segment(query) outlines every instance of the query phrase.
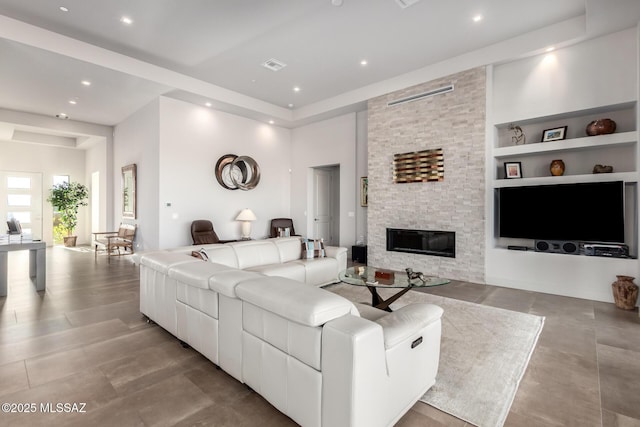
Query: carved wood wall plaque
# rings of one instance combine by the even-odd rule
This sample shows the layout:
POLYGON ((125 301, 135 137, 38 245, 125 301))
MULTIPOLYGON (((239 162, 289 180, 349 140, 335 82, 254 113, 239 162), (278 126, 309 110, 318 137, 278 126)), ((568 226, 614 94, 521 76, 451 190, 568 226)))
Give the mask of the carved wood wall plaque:
POLYGON ((393 166, 393 183, 399 183, 428 182, 435 181, 444 181, 444 163, 443 148, 438 149, 422 150, 423 151, 396 154, 394 155, 393 166))

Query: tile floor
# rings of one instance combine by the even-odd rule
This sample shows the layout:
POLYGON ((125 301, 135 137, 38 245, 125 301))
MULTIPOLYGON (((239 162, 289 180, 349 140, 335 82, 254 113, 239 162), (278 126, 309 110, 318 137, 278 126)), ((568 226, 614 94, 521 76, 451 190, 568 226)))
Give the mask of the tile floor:
MULTIPOLYGON (((47 292, 39 294, 34 291, 27 274, 28 252, 9 254, 9 295, 0 299, 0 403, 36 404, 36 413, 0 413, 0 426, 273 426, 296 425, 258 395, 223 372, 193 350, 182 348, 172 336, 157 326, 146 323, 138 311, 138 270, 128 257, 114 258, 109 265, 104 255, 95 261, 92 253, 53 247, 47 254, 47 292), (52 412, 57 403, 86 404, 69 408, 77 412, 52 412)), ((453 282, 449 285, 425 290, 431 293, 487 305, 546 316, 546 323, 506 422, 505 426, 640 426, 640 320, 637 312, 623 311, 610 304, 462 282, 453 282)), ((464 422, 419 402, 398 422, 397 426, 466 426, 464 422)))

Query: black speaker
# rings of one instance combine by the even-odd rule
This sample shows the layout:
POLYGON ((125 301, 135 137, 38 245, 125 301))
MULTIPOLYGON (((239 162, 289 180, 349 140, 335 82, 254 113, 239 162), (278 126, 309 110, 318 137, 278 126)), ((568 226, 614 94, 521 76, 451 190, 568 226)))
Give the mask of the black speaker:
POLYGON ((535 240, 535 251, 540 252, 558 253, 567 254, 579 254, 580 249, 579 247, 579 243, 574 241, 563 241, 541 240, 535 240))

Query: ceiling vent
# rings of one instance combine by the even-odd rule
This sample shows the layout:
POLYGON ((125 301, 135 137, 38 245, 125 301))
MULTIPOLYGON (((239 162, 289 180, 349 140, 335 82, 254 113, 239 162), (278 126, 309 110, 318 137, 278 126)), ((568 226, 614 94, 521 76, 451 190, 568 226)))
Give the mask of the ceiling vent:
POLYGON ((272 58, 262 63, 262 66, 270 70, 274 71, 278 71, 287 66, 286 65, 286 64, 280 61, 273 58, 272 58))
POLYGON ((398 5, 403 9, 405 9, 410 6, 420 1, 421 0, 395 0, 398 5))
POLYGON ((434 96, 443 94, 454 91, 454 86, 452 84, 443 87, 426 92, 410 96, 389 102, 388 102, 387 106, 393 106, 410 102, 434 96))

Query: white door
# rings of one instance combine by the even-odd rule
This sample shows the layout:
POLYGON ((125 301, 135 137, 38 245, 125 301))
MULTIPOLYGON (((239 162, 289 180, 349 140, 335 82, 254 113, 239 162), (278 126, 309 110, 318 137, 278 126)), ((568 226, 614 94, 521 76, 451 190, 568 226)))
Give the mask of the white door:
POLYGON ((28 239, 42 240, 42 173, 15 172, 5 171, 0 173, 0 229, 3 233, 6 229, 6 221, 11 218, 17 219, 21 225, 24 237, 28 239))
POLYGON ((314 202, 313 206, 314 222, 314 236, 317 240, 323 238, 326 245, 333 245, 332 226, 331 228, 332 220, 331 216, 332 208, 332 172, 322 169, 314 169, 314 202))
POLYGON ((102 231, 100 225, 100 209, 99 172, 97 171, 92 173, 91 178, 91 219, 91 232, 98 232, 102 231))

